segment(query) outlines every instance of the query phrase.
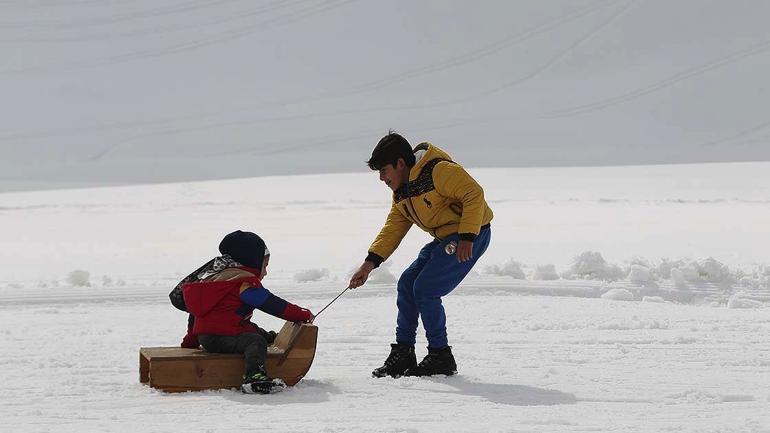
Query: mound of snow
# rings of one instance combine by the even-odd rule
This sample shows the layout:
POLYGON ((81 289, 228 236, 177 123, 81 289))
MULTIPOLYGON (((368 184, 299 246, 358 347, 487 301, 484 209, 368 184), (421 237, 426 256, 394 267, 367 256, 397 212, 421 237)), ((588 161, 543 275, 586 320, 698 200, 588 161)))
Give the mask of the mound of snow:
POLYGON ((729 298, 727 305, 728 308, 735 309, 742 309, 761 308, 765 307, 763 303, 759 301, 743 298, 744 294, 738 293, 729 298))
POLYGON ((556 280, 560 278, 553 264, 546 264, 537 266, 533 275, 533 279, 538 280, 556 280))
POLYGON ((754 270, 745 275, 740 278, 739 283, 743 286, 759 289, 760 288, 770 288, 770 266, 766 265, 755 266, 754 270))
POLYGON ((370 274, 367 282, 377 284, 389 284, 396 283, 397 280, 395 276, 390 272, 389 267, 390 263, 387 263, 382 266, 373 270, 370 274))
POLYGON ((581 254, 575 258, 572 265, 569 270, 563 273, 562 277, 566 279, 583 279, 592 280, 615 281, 623 278, 625 274, 621 268, 616 265, 610 265, 604 260, 599 252, 588 251, 581 254))
POLYGON ((699 277, 708 282, 717 283, 733 283, 737 280, 734 274, 730 270, 728 266, 710 257, 705 260, 698 262, 699 277))
POLYGON ((82 287, 91 287, 90 278, 90 274, 88 271, 80 270, 73 270, 68 274, 66 278, 66 282, 73 286, 82 287))
POLYGON ((671 278, 677 285, 681 285, 685 282, 695 283, 700 282, 705 282, 726 285, 738 282, 739 274, 731 272, 728 266, 710 257, 704 260, 696 261, 692 260, 682 264, 678 267, 671 269, 671 278))
POLYGON ((309 269, 296 273, 293 277, 295 281, 305 283, 303 282, 308 282, 319 281, 329 276, 329 270, 325 268, 319 269, 309 269))
POLYGON ((505 276, 509 276, 515 279, 525 279, 525 275, 523 271, 520 263, 512 259, 511 259, 501 267, 497 265, 491 266, 487 268, 487 273, 495 275, 505 276))
POLYGON ((652 282, 654 279, 651 269, 649 267, 639 264, 632 264, 627 279, 632 282, 642 284, 652 282))
POLYGON ((642 302, 653 303, 666 303, 665 299, 659 296, 645 296, 642 298, 642 302))
POLYGON ((657 273, 663 278, 668 279, 672 278, 672 270, 680 268, 686 264, 683 260, 678 260, 672 261, 667 258, 663 258, 657 267, 657 273))
POLYGON ((616 288, 608 291, 601 295, 601 299, 606 299, 622 301, 634 301, 634 295, 629 291, 625 289, 616 288))
POLYGON ((670 271, 670 279, 677 287, 681 287, 686 285, 686 281, 684 272, 678 268, 672 268, 670 271))

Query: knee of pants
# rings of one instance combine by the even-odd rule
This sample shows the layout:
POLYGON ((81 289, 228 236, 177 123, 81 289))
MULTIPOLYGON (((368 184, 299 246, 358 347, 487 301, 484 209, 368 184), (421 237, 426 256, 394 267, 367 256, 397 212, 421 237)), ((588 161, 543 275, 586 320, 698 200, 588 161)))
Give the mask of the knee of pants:
POLYGON ((417 314, 417 309, 413 298, 406 298, 402 296, 398 296, 396 302, 397 307, 400 314, 417 314))
POLYGON ((264 337, 259 334, 255 333, 249 333, 245 334, 242 334, 242 338, 246 339, 246 347, 255 347, 260 348, 267 347, 267 342, 264 337))
POLYGON ((423 282, 418 278, 413 285, 413 294, 415 302, 418 306, 426 305, 433 302, 440 298, 440 296, 436 296, 433 292, 433 287, 431 284, 427 284, 423 282))
POLYGON ((397 290, 402 293, 412 295, 414 286, 415 278, 413 274, 404 272, 401 276, 398 281, 397 286, 397 290))
POLYGON ((440 296, 430 295, 426 295, 424 296, 416 296, 415 299, 415 304, 419 307, 423 306, 428 305, 435 302, 441 298, 440 296))

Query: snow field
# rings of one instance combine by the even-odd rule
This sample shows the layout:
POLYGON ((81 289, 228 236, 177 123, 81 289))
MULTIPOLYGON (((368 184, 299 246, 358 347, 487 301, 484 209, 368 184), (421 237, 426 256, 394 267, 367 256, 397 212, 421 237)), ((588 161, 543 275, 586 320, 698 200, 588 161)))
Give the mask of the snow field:
MULTIPOLYGON (((185 329, 185 316, 165 302, 143 297, 123 300, 1 307, 3 369, 8 371, 0 413, 10 431, 177 431, 181 422, 191 431, 219 431, 223 429, 270 428, 277 431, 536 431, 549 432, 594 430, 607 431, 759 431, 770 426, 768 364, 770 320, 762 310, 736 310, 664 304, 614 302, 606 300, 481 294, 463 286, 446 299, 451 343, 459 364, 460 376, 449 378, 373 380, 368 373, 386 357, 393 332, 395 309, 392 287, 373 284, 345 295, 317 320, 320 329, 317 359, 305 380, 285 393, 271 396, 246 396, 232 390, 168 395, 138 384, 138 347, 177 344, 185 329)), ((334 297, 336 287, 318 284, 305 293, 303 288, 275 288, 276 292, 300 304, 315 307, 334 297)), ((258 313, 257 323, 277 329, 279 321, 258 313)), ((418 355, 424 355, 425 338, 418 334, 418 355)))
MULTIPOLYGON (((171 307, 166 296, 179 279, 216 253, 220 236, 237 228, 255 230, 264 236, 273 254, 265 286, 289 300, 317 311, 342 290, 353 267, 358 265, 387 212, 388 194, 372 174, 301 176, 111 188, 0 194, 0 263, 0 365, 6 373, 0 386, 1 430, 24 432, 140 431, 157 432, 247 430, 353 432, 515 432, 631 431, 770 432, 768 277, 770 226, 770 177, 767 163, 690 166, 471 170, 484 186, 494 212, 492 245, 470 276, 446 300, 450 338, 462 374, 452 378, 374 380, 368 375, 386 356, 395 330, 395 279, 429 238, 413 229, 392 258, 363 288, 347 293, 319 318, 319 352, 309 375, 295 388, 274 396, 246 396, 230 391, 165 395, 138 384, 138 350, 140 346, 177 345, 185 331, 185 315, 171 307)), ((277 329, 281 322, 258 314, 257 323, 277 329)), ((425 340, 418 335, 418 353, 424 355, 425 340)))
MULTIPOLYGON (((0 274, 0 289, 32 289, 45 285, 118 285, 131 281, 158 281, 183 276, 213 253, 222 235, 238 227, 261 232, 275 257, 271 265, 274 270, 295 275, 297 282, 345 277, 362 260, 367 247, 384 220, 389 194, 372 173, 278 177, 140 186, 0 194, 0 238, 5 239, 0 258, 7 265, 0 274)), ((770 253, 764 241, 770 239, 770 182, 767 163, 686 165, 680 166, 513 169, 475 169, 470 172, 478 178, 495 213, 492 244, 474 271, 541 281, 559 279, 626 280, 641 284, 717 284, 727 287, 767 288, 770 281, 770 253)), ((429 239, 414 228, 390 261, 394 277, 413 260, 413 252, 429 239)))

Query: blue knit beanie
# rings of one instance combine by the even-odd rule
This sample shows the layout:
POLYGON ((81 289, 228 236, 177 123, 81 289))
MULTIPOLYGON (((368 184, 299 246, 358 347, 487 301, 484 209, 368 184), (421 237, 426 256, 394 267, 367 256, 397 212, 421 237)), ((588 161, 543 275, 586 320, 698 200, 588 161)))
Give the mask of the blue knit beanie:
POLYGON ((225 254, 230 256, 236 261, 246 266, 261 270, 264 259, 269 253, 265 243, 259 236, 254 233, 237 230, 225 236, 219 244, 219 250, 221 254, 225 254))

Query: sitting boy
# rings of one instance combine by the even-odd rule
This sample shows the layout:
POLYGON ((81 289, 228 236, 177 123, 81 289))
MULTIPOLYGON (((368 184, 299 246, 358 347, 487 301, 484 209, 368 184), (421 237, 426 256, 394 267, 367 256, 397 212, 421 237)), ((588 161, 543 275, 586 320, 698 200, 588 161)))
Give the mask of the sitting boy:
POLYGON ((186 310, 194 316, 193 325, 186 338, 197 338, 205 350, 214 353, 243 353, 245 357, 245 374, 241 388, 244 393, 268 393, 282 390, 286 385, 279 379, 269 378, 264 367, 268 344, 264 331, 249 321, 255 308, 284 320, 297 322, 310 321, 315 317, 310 311, 290 303, 274 295, 262 286, 261 281, 267 274, 269 252, 263 240, 256 234, 239 230, 226 235, 218 247, 223 256, 213 259, 185 280, 181 286, 186 310))

